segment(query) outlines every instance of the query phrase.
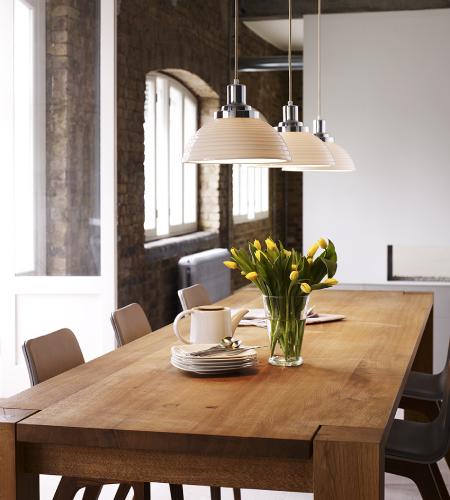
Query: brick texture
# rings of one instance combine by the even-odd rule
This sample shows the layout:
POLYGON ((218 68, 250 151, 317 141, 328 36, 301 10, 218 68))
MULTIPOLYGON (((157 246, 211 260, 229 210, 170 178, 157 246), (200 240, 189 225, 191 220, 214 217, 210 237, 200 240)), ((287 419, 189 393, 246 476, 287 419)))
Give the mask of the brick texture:
MULTIPOLYGON (((254 237, 262 238, 268 234, 284 239, 288 236, 290 244, 297 246, 301 245, 301 176, 293 173, 285 183, 285 175, 276 169, 270 173, 270 213, 268 219, 234 225, 232 217, 232 174, 230 166, 199 166, 199 230, 208 231, 211 236, 192 240, 187 243, 167 243, 162 249, 145 244, 143 225, 144 221, 144 150, 143 120, 145 75, 152 70, 165 71, 180 79, 198 95, 201 111, 201 121, 224 100, 226 86, 230 80, 230 3, 225 0, 122 0, 118 20, 118 261, 119 306, 134 301, 141 303, 149 316, 153 327, 157 328, 172 321, 178 307, 177 295, 178 277, 177 261, 181 256, 216 246, 241 246, 254 237)), ((241 82, 247 84, 248 103, 260 110, 272 125, 281 120, 281 107, 287 100, 287 72, 241 74, 241 82)), ((277 50, 264 42, 242 25, 240 40, 240 53, 245 56, 276 54, 277 50)), ((233 286, 239 286, 243 283, 237 278, 233 286)))

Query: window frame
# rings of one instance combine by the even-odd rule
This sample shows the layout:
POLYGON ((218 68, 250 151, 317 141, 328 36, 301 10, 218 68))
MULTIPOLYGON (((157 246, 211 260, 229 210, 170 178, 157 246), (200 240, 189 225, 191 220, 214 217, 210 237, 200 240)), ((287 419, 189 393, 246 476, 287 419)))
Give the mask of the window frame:
MULTIPOLYGON (((149 105, 147 99, 148 84, 149 80, 153 80, 155 101, 152 110, 145 109, 145 113, 153 112, 152 124, 156 124, 153 131, 151 129, 153 145, 150 156, 153 157, 148 161, 153 162, 153 168, 144 158, 144 176, 151 174, 152 180, 145 179, 145 187, 150 184, 152 187, 150 196, 154 198, 154 228, 146 228, 144 219, 144 233, 146 242, 192 233, 198 231, 198 177, 199 173, 198 164, 194 166, 195 170, 195 221, 193 222, 171 225, 170 220, 170 181, 171 167, 170 144, 170 93, 172 87, 182 95, 181 118, 181 138, 183 150, 190 137, 186 137, 185 115, 185 100, 189 99, 195 106, 196 119, 195 124, 195 132, 198 128, 199 120, 199 101, 193 92, 180 81, 165 73, 157 71, 152 71, 146 75, 146 91, 145 106, 149 105), (168 177, 167 187, 168 221, 168 233, 158 234, 158 199, 157 195, 158 187, 158 171, 157 128, 158 78, 163 79, 166 96, 166 107, 163 121, 166 150, 166 159, 165 166, 168 177)), ((185 208, 185 168, 182 163, 181 172, 183 177, 181 185, 182 195, 181 208, 182 220, 184 220, 185 208)), ((144 116, 144 146, 147 134, 144 116)), ((144 208, 147 212, 145 205, 147 200, 144 192, 144 208)))

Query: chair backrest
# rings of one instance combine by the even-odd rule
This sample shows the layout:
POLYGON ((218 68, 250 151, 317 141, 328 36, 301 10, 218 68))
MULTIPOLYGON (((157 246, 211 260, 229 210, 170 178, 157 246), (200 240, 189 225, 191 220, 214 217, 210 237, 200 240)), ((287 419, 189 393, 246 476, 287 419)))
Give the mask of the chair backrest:
POLYGON ((437 462, 437 461, 446 456, 450 448, 450 362, 448 359, 442 373, 445 373, 443 392, 444 396, 438 417, 429 424, 430 428, 428 444, 432 450, 434 455, 428 458, 428 462, 431 463, 431 459, 437 462))
POLYGON ((125 345, 151 332, 152 328, 144 311, 140 305, 136 303, 132 303, 113 312, 111 316, 111 321, 115 334, 117 347, 125 345))
POLYGON ((78 342, 74 334, 70 329, 64 328, 46 335, 29 340, 24 343, 22 347, 30 378, 31 384, 35 385, 80 365, 84 363, 84 358, 78 342))
POLYGON ((178 293, 179 297, 183 310, 185 310, 204 305, 210 305, 212 302, 208 293, 208 292, 204 286, 200 284, 195 284, 195 285, 179 290, 178 293))

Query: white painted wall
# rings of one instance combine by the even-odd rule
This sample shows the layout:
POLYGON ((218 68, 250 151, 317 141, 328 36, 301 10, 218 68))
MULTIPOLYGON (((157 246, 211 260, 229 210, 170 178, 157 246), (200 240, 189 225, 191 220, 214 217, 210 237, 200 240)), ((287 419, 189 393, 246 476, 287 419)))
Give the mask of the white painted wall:
MULTIPOLYGON (((450 193, 450 9, 420 11, 323 15, 322 22, 322 114, 337 142, 350 151, 358 170, 352 174, 308 173, 304 175, 304 239, 306 245, 320 236, 327 236, 334 240, 338 249, 340 265, 337 277, 345 283, 385 284, 387 275, 387 245, 423 246, 430 245, 448 247, 450 243, 450 193)), ((316 16, 305 16, 304 122, 311 125, 316 112, 316 16)), ((436 351, 446 351, 447 331, 450 327, 450 298, 447 287, 441 286, 436 293, 445 293, 448 301, 439 299, 438 317, 447 319, 436 324, 437 344, 436 351)))

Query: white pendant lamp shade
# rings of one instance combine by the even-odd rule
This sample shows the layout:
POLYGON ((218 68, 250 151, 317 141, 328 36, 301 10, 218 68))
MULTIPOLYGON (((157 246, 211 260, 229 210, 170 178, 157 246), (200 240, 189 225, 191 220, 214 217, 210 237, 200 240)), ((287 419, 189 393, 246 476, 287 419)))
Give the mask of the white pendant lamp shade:
POLYGON ((287 161, 291 158, 288 147, 281 136, 266 122, 259 118, 245 117, 232 117, 228 118, 216 118, 210 121, 198 130, 187 146, 183 158, 183 163, 257 164, 278 163, 287 161))
POLYGON ((345 149, 331 140, 329 140, 325 143, 334 158, 335 164, 329 171, 350 172, 355 171, 355 165, 351 157, 345 149))
POLYGON ((239 15, 238 0, 233 3, 235 7, 234 76, 234 83, 227 86, 227 104, 214 114, 214 119, 201 127, 187 145, 182 159, 183 163, 242 164, 263 164, 285 162, 291 159, 286 145, 281 137, 264 121, 259 118, 259 113, 246 104, 246 87, 238 81, 238 37, 239 15))
POLYGON ((322 141, 313 135, 304 131, 300 132, 281 132, 280 134, 286 143, 291 154, 291 160, 281 165, 284 171, 301 171, 305 169, 313 169, 330 168, 334 163, 333 157, 328 148, 322 141))

